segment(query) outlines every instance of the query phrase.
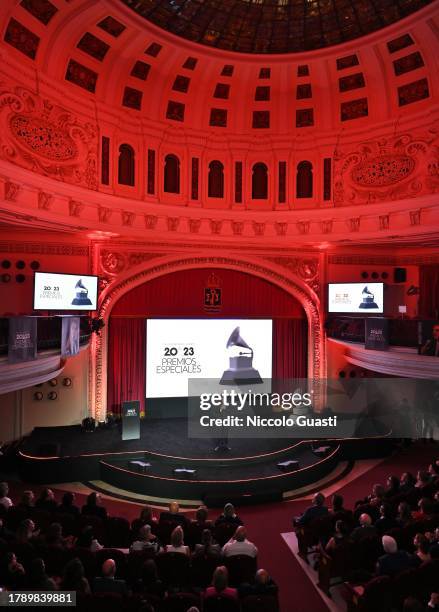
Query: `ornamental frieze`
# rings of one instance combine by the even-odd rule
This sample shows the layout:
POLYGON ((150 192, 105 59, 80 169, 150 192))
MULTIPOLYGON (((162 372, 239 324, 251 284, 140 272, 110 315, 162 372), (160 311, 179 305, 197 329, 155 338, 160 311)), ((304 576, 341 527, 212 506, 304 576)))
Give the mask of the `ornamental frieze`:
POLYGON ((437 192, 439 188, 439 137, 437 131, 431 130, 423 134, 406 134, 380 140, 364 142, 352 152, 337 151, 334 157, 334 204, 338 206, 400 199, 437 192))
POLYGON ((319 262, 317 258, 309 257, 300 258, 298 257, 273 257, 268 259, 274 263, 286 268, 302 280, 319 296, 320 291, 319 268, 319 262))
POLYGON ((95 190, 98 188, 97 163, 98 140, 96 127, 90 123, 82 123, 71 112, 44 99, 27 89, 20 87, 7 87, 4 83, 0 83, 0 157, 17 165, 55 179, 95 190))

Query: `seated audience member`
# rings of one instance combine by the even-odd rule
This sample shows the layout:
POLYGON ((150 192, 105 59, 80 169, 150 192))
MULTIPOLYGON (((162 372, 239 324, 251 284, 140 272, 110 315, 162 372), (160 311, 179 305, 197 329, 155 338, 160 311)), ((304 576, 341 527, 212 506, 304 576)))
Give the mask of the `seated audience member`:
POLYGON ((97 492, 93 492, 88 495, 86 504, 82 506, 82 510, 81 511, 83 515, 95 516, 100 518, 104 520, 107 518, 107 513, 106 508, 100 505, 101 501, 101 496, 97 492))
POLYGON ((258 550, 256 546, 246 538, 246 531, 245 527, 241 526, 236 529, 234 536, 223 546, 222 552, 225 557, 228 557, 236 555, 248 555, 246 556, 256 557, 258 553, 258 550))
POLYGON ((125 580, 115 578, 116 570, 116 562, 112 559, 106 559, 102 566, 102 577, 96 577, 93 582, 93 593, 117 593, 125 597, 128 593, 128 589, 125 580))
POLYGON ((88 549, 92 552, 96 552, 102 549, 103 547, 94 536, 93 529, 91 526, 86 526, 82 531, 78 538, 76 542, 76 546, 82 548, 88 549))
POLYGON ((194 554, 195 558, 200 556, 204 558, 208 557, 211 558, 218 558, 221 554, 221 548, 218 544, 214 543, 212 533, 209 529, 204 529, 202 533, 201 539, 201 543, 195 545, 194 554))
POLYGON ((64 567, 62 579, 60 585, 60 590, 71 591, 75 591, 79 593, 90 593, 90 586, 85 574, 84 568, 82 563, 77 557, 69 561, 64 567))
POLYGON ((382 543, 385 554, 378 559, 377 566, 377 575, 386 575, 391 577, 407 569, 414 567, 416 563, 415 562, 414 557, 407 552, 398 550, 396 540, 390 536, 384 535, 382 538, 382 543))
POLYGON ((409 524, 412 520, 412 514, 410 505, 406 502, 400 502, 398 506, 396 521, 399 527, 403 528, 409 524))
POLYGON ((252 595, 271 595, 276 596, 278 592, 278 588, 276 584, 269 574, 265 569, 259 569, 255 575, 254 583, 245 583, 239 586, 239 593, 241 597, 252 595))
POLYGON ((220 566, 215 569, 213 574, 212 585, 205 590, 204 597, 206 599, 220 595, 232 599, 238 599, 237 589, 228 586, 228 569, 224 566, 220 566))
POLYGON ((57 505, 53 491, 49 488, 44 488, 35 503, 35 508, 49 512, 55 512, 57 509, 57 505))
POLYGON ((439 514, 439 490, 437 491, 436 491, 433 498, 432 509, 434 514, 439 514))
POLYGON ((397 476, 393 475, 392 475, 388 477, 387 481, 387 485, 384 494, 385 498, 391 498, 399 494, 400 490, 400 482, 397 476))
POLYGON ((44 541, 48 548, 55 549, 67 549, 67 540, 63 538, 62 531, 62 527, 60 523, 52 523, 49 527, 44 537, 44 541))
POLYGON ((18 508, 26 512, 27 516, 30 516, 35 507, 35 496, 32 490, 27 490, 23 492, 19 505, 18 503, 18 508))
POLYGON ((327 516, 329 512, 328 508, 324 505, 325 501, 325 496, 321 493, 316 493, 313 498, 313 504, 305 510, 303 514, 295 520, 296 525, 305 526, 309 524, 313 521, 320 518, 327 516))
POLYGON ((176 526, 171 534, 170 540, 170 544, 165 547, 165 552, 182 553, 180 554, 190 555, 190 550, 188 546, 184 545, 184 534, 183 530, 181 526, 176 526))
POLYGON ((206 506, 202 505, 197 509, 196 513, 195 518, 192 522, 192 524, 202 527, 203 527, 207 524, 210 524, 210 520, 208 523, 208 511, 206 506))
POLYGON ((141 527, 148 524, 153 532, 158 523, 157 519, 153 516, 153 512, 151 506, 144 506, 141 510, 138 518, 134 519, 131 524, 131 530, 136 537, 141 527))
POLYGON ((351 535, 351 539, 356 543, 368 539, 377 537, 377 532, 376 528, 372 524, 372 518, 367 514, 365 513, 360 515, 359 520, 360 525, 352 531, 351 535))
POLYGON ((239 526, 243 525, 243 523, 239 516, 236 513, 233 504, 227 503, 224 507, 223 513, 217 518, 215 522, 215 526, 217 526, 225 523, 234 525, 239 526))
POLYGON ((412 518, 416 521, 421 520, 425 520, 431 518, 433 514, 433 505, 431 499, 424 497, 419 500, 418 505, 418 510, 412 513, 412 518))
POLYGON ((150 525, 143 525, 139 530, 138 539, 133 542, 130 548, 130 552, 150 551, 154 553, 158 552, 160 547, 156 536, 151 533, 151 529, 150 525))
POLYGON ((439 527, 436 527, 435 532, 431 535, 430 542, 430 546, 429 551, 432 559, 439 559, 439 527))
POLYGON ((423 470, 419 470, 417 474, 417 479, 415 484, 415 488, 419 493, 423 497, 430 497, 433 495, 434 489, 431 479, 430 475, 427 471, 423 470))
POLYGON ((2 572, 4 585, 10 590, 20 590, 25 586, 26 580, 26 574, 23 565, 18 561, 15 553, 10 551, 6 553, 5 563, 5 567, 2 572))
POLYGON ((0 506, 2 506, 6 509, 10 508, 13 504, 11 499, 8 496, 9 490, 8 483, 6 482, 0 482, 0 506))
POLYGON ((330 556, 337 549, 342 546, 346 545, 350 540, 349 531, 345 522, 341 520, 337 520, 335 526, 335 532, 326 545, 325 550, 330 556))
POLYGON ((179 504, 174 501, 169 504, 168 510, 161 512, 159 521, 162 522, 164 521, 176 523, 183 527, 187 526, 188 520, 184 514, 180 512, 179 504))
POLYGON ((79 507, 74 504, 75 498, 75 494, 71 492, 67 492, 63 495, 61 504, 58 507, 57 511, 60 513, 68 514, 76 518, 80 513, 79 507))
POLYGON ((18 527, 16 531, 15 539, 18 544, 27 544, 31 545, 35 544, 36 540, 39 535, 39 530, 36 529, 35 524, 32 520, 28 518, 23 520, 18 527))
POLYGON ((405 598, 404 602, 403 603, 402 612, 424 612, 424 607, 420 602, 420 601, 415 598, 410 596, 410 597, 405 598))
POLYGON ((439 611, 439 592, 432 592, 427 606, 427 610, 428 612, 435 611, 439 611))
POLYGON ((431 561, 430 544, 429 539, 423 534, 420 533, 416 534, 413 542, 415 549, 415 556, 419 561, 421 563, 431 561))
POLYGON ((375 527, 380 535, 382 535, 399 526, 392 514, 392 507, 387 503, 383 503, 380 508, 380 517, 375 523, 375 527))
POLYGON ((45 570, 45 566, 43 558, 36 558, 31 561, 29 569, 29 573, 27 579, 27 587, 32 590, 36 590, 51 591, 56 589, 56 586, 54 580, 50 578, 47 574, 45 570))
POLYGON ((412 492, 413 491, 415 486, 416 480, 413 475, 409 472, 404 472, 401 477, 400 482, 399 492, 406 495, 412 492))
POLYGON ((379 518, 380 514, 379 508, 385 500, 384 495, 385 491, 383 486, 379 484, 375 484, 372 489, 372 493, 361 503, 357 504, 354 513, 354 520, 358 521, 361 514, 368 514, 371 518, 373 523, 379 518))
POLYGON ((144 593, 142 594, 156 596, 161 598, 164 597, 166 590, 164 584, 158 577, 157 567, 155 561, 152 559, 148 559, 143 563, 141 571, 141 577, 134 586, 134 591, 144 593))
POLYGON ((342 496, 338 494, 334 494, 332 498, 332 503, 331 516, 335 522, 339 520, 343 521, 348 524, 352 523, 353 515, 352 511, 344 508, 344 500, 342 496))
POLYGON ((435 460, 429 464, 428 471, 430 478, 431 482, 435 485, 439 484, 439 463, 435 460))

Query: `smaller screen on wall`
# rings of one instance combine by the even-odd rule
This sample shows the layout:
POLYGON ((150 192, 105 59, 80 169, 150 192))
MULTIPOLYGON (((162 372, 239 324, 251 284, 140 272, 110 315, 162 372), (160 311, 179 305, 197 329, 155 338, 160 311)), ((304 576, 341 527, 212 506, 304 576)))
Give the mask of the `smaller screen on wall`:
POLYGON ((36 272, 34 278, 34 310, 71 310, 75 311, 80 310, 89 311, 96 310, 97 304, 98 276, 79 274, 65 274, 41 272, 36 272))
POLYGON ((384 283, 330 283, 328 286, 328 313, 357 313, 365 315, 383 313, 384 307, 383 298, 384 300, 384 283))

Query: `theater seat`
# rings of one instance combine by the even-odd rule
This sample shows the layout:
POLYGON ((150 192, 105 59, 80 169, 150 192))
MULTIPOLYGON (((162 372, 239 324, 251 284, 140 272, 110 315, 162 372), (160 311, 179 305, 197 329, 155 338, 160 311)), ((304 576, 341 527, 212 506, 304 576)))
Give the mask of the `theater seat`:
POLYGON ((168 586, 185 586, 189 580, 189 559, 186 554, 169 552, 170 553, 161 553, 156 556, 156 562, 160 579, 168 586))
POLYGON ((251 595, 244 598, 241 603, 242 607, 242 612, 279 612, 279 606, 278 601, 276 596, 270 595, 251 595))
POLYGON ((200 597, 191 593, 178 593, 169 596, 165 599, 161 607, 162 612, 186 612, 190 607, 194 606, 198 608, 200 607, 200 597))
POLYGON ((218 595, 219 596, 215 596, 209 597, 204 600, 203 612, 240 612, 240 602, 229 598, 218 595))
POLYGON ((229 573, 229 583, 233 586, 237 586, 242 583, 249 583, 253 582, 257 568, 257 559, 247 555, 235 555, 226 558, 224 561, 229 573))

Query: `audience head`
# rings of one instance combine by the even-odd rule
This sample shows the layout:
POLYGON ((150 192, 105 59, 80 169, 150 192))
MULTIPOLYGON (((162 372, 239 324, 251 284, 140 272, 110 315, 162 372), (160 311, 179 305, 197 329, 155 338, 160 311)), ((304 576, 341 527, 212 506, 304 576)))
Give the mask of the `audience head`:
POLYGON ((169 511, 171 514, 175 514, 179 513, 179 505, 177 502, 173 501, 169 503, 169 511))
POLYGON ((426 497, 424 497, 419 500, 418 505, 419 510, 425 515, 429 515, 432 514, 433 509, 432 508, 432 503, 430 499, 426 497))
POLYGON ((62 585, 64 589, 70 589, 74 590, 77 586, 79 582, 83 579, 85 574, 84 567, 82 563, 79 558, 73 558, 65 565, 63 573, 62 585))
POLYGON ((50 525, 47 531, 46 537, 47 541, 54 541, 58 540, 62 538, 62 525, 59 523, 54 522, 50 525))
POLYGON ((406 502, 400 502, 398 506, 398 515, 400 519, 405 520, 410 520, 411 518, 411 509, 410 505, 406 502))
POLYGON ((267 570, 261 568, 261 569, 257 570, 256 574, 255 575, 255 583, 258 585, 267 585, 270 580, 270 576, 267 570))
POLYGON ((157 565, 153 559, 148 559, 143 563, 142 568, 142 580, 144 584, 149 584, 154 582, 158 580, 157 565))
POLYGON ((381 517, 386 518, 390 518, 392 515, 392 507, 387 503, 383 503, 380 507, 380 513, 381 517))
POLYGON ((143 541, 149 541, 151 536, 151 526, 146 524, 139 529, 139 539, 143 541))
POLYGON ((234 539, 238 542, 244 542, 246 538, 246 530, 244 526, 239 526, 236 530, 234 535, 234 539))
POLYGON ((65 506, 71 506, 74 504, 75 498, 75 494, 72 492, 66 492, 63 494, 62 501, 62 505, 65 506))
POLYGON ((224 566, 219 566, 214 570, 212 582, 213 586, 217 592, 221 592, 225 590, 228 586, 228 569, 224 566))
POLYGON ((335 512, 339 511, 343 509, 344 500, 342 496, 338 494, 334 494, 332 498, 332 503, 333 511, 335 512))
POLYGON ((43 558, 34 558, 31 562, 29 568, 29 581, 31 585, 36 585, 46 578, 47 578, 45 564, 43 558))
POLYGON ((388 554, 392 554, 396 553, 398 549, 396 540, 392 537, 385 534, 382 538, 382 545, 385 553, 388 554))
POLYGON ((316 493, 313 498, 313 503, 315 506, 322 507, 324 504, 325 500, 325 496, 320 492, 318 493, 316 493))
POLYGON ((423 470, 419 470, 417 474, 417 480, 418 484, 425 485, 429 483, 430 479, 430 475, 427 471, 423 470))
POLYGON ((183 530, 181 526, 176 526, 172 532, 170 537, 170 541, 172 546, 177 548, 184 545, 184 534, 183 530))
POLYGON ((35 526, 34 522, 30 519, 24 519, 20 524, 17 530, 17 540, 21 542, 25 542, 31 538, 35 530, 35 526))
POLYGON ((101 497, 99 493, 95 492, 91 492, 87 497, 87 505, 90 506, 96 506, 100 503, 101 499, 101 497))
POLYGON ((396 490, 399 488, 400 482, 397 476, 393 475, 392 475, 388 477, 387 481, 387 485, 388 489, 395 490, 396 490))
POLYGON ((429 465, 428 470, 429 474, 434 477, 439 476, 439 464, 435 461, 434 461, 429 465))
POLYGON ((403 605, 403 612, 421 612, 425 611, 423 606, 416 598, 412 597, 409 597, 404 600, 403 605))
POLYGON ((224 507, 223 513, 225 517, 230 518, 234 517, 235 515, 235 509, 232 503, 226 503, 224 507))
POLYGON ((39 499, 44 502, 49 501, 53 501, 55 498, 53 491, 49 488, 44 488, 41 492, 39 499))
POLYGON ((21 500, 21 505, 29 507, 33 507, 35 502, 35 496, 32 490, 27 490, 23 492, 21 500))
POLYGON ((366 513, 362 513, 359 518, 359 522, 362 527, 369 526, 373 523, 372 522, 371 516, 366 513))
POLYGON ((197 522, 201 523, 205 523, 207 519, 208 515, 208 511, 206 507, 207 506, 202 505, 197 509, 196 514, 196 518, 197 522))
POLYGON ((0 498, 6 497, 8 494, 9 490, 8 483, 6 482, 0 482, 0 498))
POLYGON ((384 486, 378 483, 373 486, 372 490, 372 494, 373 498, 380 499, 384 498, 385 491, 384 486))
POLYGON ((115 576, 116 570, 116 564, 114 560, 110 558, 106 559, 102 565, 102 576, 108 578, 112 578, 115 576))
POLYGON ((213 544, 212 543, 213 538, 212 537, 212 533, 210 529, 203 529, 201 537, 201 543, 206 546, 209 545, 213 544))
POLYGON ((401 485, 408 486, 412 486, 414 485, 416 480, 413 475, 409 472, 404 472, 401 477, 400 481, 401 485))
POLYGON ((349 532, 347 524, 342 520, 337 520, 335 524, 335 530, 338 535, 342 536, 346 536, 349 532))
POLYGON ((416 549, 420 552, 424 554, 428 554, 429 553, 430 543, 428 539, 425 535, 421 533, 417 533, 414 538, 413 542, 416 549))

